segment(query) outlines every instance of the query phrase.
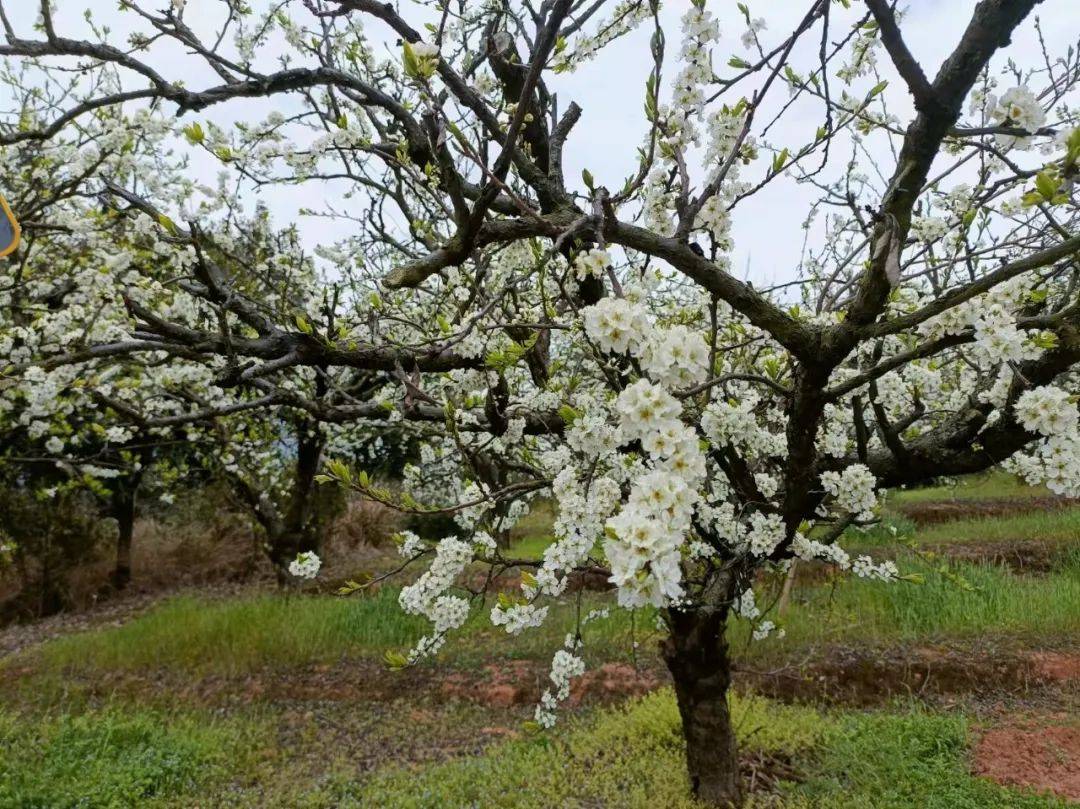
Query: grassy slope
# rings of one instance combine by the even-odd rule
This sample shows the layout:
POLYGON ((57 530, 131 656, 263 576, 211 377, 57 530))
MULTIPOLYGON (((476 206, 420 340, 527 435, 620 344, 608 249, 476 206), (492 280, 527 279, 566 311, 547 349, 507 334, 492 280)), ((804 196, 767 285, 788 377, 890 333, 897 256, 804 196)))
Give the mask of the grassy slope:
POLYGON ((1030 486, 1015 476, 1001 471, 987 473, 959 478, 949 482, 933 486, 894 490, 889 493, 889 501, 896 504, 956 500, 977 500, 1016 499, 1052 496, 1052 492, 1041 486, 1030 486))
MULTIPOLYGON (((378 657, 386 650, 408 647, 426 631, 425 621, 402 614, 393 589, 387 587, 370 597, 297 597, 287 600, 269 595, 208 603, 191 597, 173 599, 121 627, 70 636, 48 643, 38 653, 46 670, 70 669, 99 671, 165 668, 194 673, 242 674, 267 667, 308 665, 359 656, 378 657)), ((927 639, 993 633, 1064 636, 1080 632, 1080 552, 1063 557, 1063 568, 1039 578, 1014 575, 1001 567, 910 560, 903 565, 903 572, 921 575, 923 583, 888 584, 851 578, 797 590, 793 606, 782 621, 788 638, 750 646, 750 653, 790 651, 806 644, 927 639)), ((546 626, 513 639, 489 623, 486 607, 477 608, 463 630, 446 645, 444 661, 467 666, 502 658, 547 658, 574 625, 575 605, 556 605, 546 626)), ((635 639, 643 649, 651 647, 654 619, 650 609, 633 614, 612 608, 609 617, 585 626, 586 645, 594 659, 626 658, 635 639)), ((602 594, 586 594, 582 611, 609 603, 602 594)))
POLYGON ((990 634, 1024 634, 1032 638, 1040 636, 1069 636, 1080 631, 1080 552, 1063 558, 1063 568, 1043 577, 1018 576, 998 566, 969 564, 946 565, 942 562, 910 561, 902 566, 902 572, 922 577, 922 583, 901 582, 893 584, 850 578, 839 581, 835 587, 827 584, 797 591, 792 607, 781 622, 788 636, 782 641, 769 639, 760 648, 780 652, 803 645, 834 641, 911 641, 990 634))
MULTIPOLYGON (((163 668, 197 674, 241 675, 264 668, 300 666, 359 657, 378 658, 386 650, 412 646, 431 627, 424 619, 404 614, 397 603, 397 589, 386 587, 367 597, 304 596, 287 599, 269 595, 210 601, 192 597, 176 597, 119 627, 72 635, 49 642, 37 651, 38 662, 47 670, 115 671, 163 668)), ((548 657, 574 627, 576 604, 556 604, 543 628, 514 637, 489 622, 490 601, 486 606, 477 606, 466 624, 449 642, 440 659, 456 664, 472 665, 497 659, 548 657)), ((639 640, 650 638, 653 623, 626 611, 612 609, 608 617, 588 624, 584 634, 595 654, 612 658, 627 654, 635 637, 639 640)), ((585 594, 581 610, 610 605, 610 600, 600 594, 585 594)))
MULTIPOLYGON (((678 715, 671 692, 664 690, 621 708, 605 711, 553 737, 528 738, 504 744, 483 755, 417 770, 391 768, 366 781, 340 781, 309 797, 309 806, 382 807, 389 809, 433 809, 447 807, 488 807, 504 809, 545 809, 552 806, 690 809, 698 805, 690 799, 683 763, 678 715)), ((745 752, 806 761, 801 784, 787 783, 783 789, 783 807, 962 809, 1029 809, 1064 806, 1062 802, 1005 789, 969 775, 966 760, 967 728, 963 719, 904 709, 897 713, 823 714, 810 708, 782 706, 756 697, 734 700, 733 709, 745 752)), ((756 800, 750 805, 776 805, 756 800)))

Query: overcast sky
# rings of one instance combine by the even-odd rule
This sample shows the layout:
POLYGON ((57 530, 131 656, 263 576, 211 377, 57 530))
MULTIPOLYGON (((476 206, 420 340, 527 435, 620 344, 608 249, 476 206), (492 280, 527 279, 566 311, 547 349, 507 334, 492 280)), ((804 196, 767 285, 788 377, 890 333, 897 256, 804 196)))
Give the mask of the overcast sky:
MULTIPOLYGON (((646 130, 642 112, 643 87, 650 64, 648 44, 650 24, 607 48, 601 56, 572 74, 551 77, 562 110, 574 99, 585 111, 573 134, 565 158, 568 181, 579 186, 581 169, 588 168, 600 183, 616 189, 636 169, 637 151, 646 130)), ((738 206, 733 225, 736 247, 731 261, 737 274, 749 277, 760 287, 790 279, 798 262, 803 236, 800 225, 817 193, 810 187, 782 181, 738 206)), ((910 49, 931 75, 957 42, 975 6, 974 0, 910 0, 901 26, 910 49)), ((337 199, 344 188, 311 183, 298 187, 262 189, 259 193, 279 222, 299 221, 309 248, 347 233, 349 227, 319 218, 297 217, 301 208, 320 208, 325 199, 337 199)), ((116 0, 58 0, 55 17, 62 36, 87 37, 83 11, 89 6, 98 22, 114 28, 109 40, 121 44, 140 21, 131 14, 118 12, 116 0)), ((1079 0, 1046 0, 1037 8, 1050 54, 1062 53, 1080 34, 1079 0)), ((784 38, 805 14, 808 0, 759 0, 749 3, 752 16, 766 18, 769 27, 761 36, 767 48, 784 38)), ((768 135, 770 143, 795 149, 809 140, 822 121, 819 105, 800 104, 768 135)), ((731 55, 749 56, 739 41, 745 26, 733 0, 707 4, 720 20, 723 39, 714 53, 714 64, 721 67, 731 55)), ((178 50, 158 50, 153 57, 160 72, 170 78, 181 78, 193 89, 220 83, 218 78, 178 50)), ((271 110, 297 101, 240 101, 211 108, 192 119, 260 120, 271 110)), ((1020 27, 1006 53, 1022 68, 1042 64, 1033 15, 1020 27)), ((662 13, 667 33, 668 80, 674 75, 681 36, 678 21, 690 0, 667 0, 662 13)), ((883 50, 879 49, 879 69, 892 84, 887 92, 891 111, 906 125, 913 109, 883 50)), ((222 5, 219 0, 188 0, 184 18, 197 30, 208 31, 222 5)), ((13 25, 25 36, 32 36, 36 2, 17 0, 7 4, 13 25)), ((842 36, 842 22, 857 19, 865 11, 856 0, 850 13, 834 3, 834 40, 842 36)), ((814 66, 817 33, 793 59, 803 76, 814 66)), ((365 22, 367 36, 391 49, 393 38, 376 19, 365 22)), ((893 164, 884 139, 869 145, 888 176, 893 164)), ((200 154, 195 167, 205 181, 213 178, 221 167, 200 154)), ((262 52, 256 66, 268 72, 274 68, 273 52, 262 52)), ((863 95, 875 80, 861 78, 852 88, 853 95, 863 95)), ((298 20, 311 16, 296 2, 293 13, 298 20)), ((418 17, 409 3, 402 3, 403 13, 415 21, 418 17)), ((1006 65, 1001 54, 992 67, 998 71, 1006 65)), ((268 0, 250 0, 257 10, 264 8, 268 0)), ((784 100, 785 88, 775 88, 776 101, 784 100)), ((1003 77, 1001 90, 1014 83, 1003 77)), ((868 161, 863 170, 872 174, 868 161)))

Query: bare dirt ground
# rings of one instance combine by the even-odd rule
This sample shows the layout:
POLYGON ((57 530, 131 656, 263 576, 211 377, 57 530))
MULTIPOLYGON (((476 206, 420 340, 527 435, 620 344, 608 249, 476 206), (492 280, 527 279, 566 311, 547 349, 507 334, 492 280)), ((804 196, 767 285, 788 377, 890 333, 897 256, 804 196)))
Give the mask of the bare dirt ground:
POLYGON ((1067 799, 1080 802, 1080 726, 1063 724, 1047 726, 1045 716, 1037 720, 1023 719, 986 730, 976 744, 973 754, 973 772, 1006 785, 1032 788, 1041 792, 1048 792, 1067 799))
POLYGON ((980 500, 949 500, 902 503, 891 507, 921 527, 964 519, 981 518, 1004 517, 1040 511, 1060 510, 1076 506, 1080 501, 1062 497, 1047 496, 1043 497, 1011 498, 996 498, 980 500))

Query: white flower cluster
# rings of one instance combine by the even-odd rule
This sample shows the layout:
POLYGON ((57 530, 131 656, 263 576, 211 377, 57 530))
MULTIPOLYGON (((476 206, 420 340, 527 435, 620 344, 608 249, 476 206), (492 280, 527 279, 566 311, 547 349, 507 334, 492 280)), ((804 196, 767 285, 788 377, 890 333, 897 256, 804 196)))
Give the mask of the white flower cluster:
POLYGON ((744 48, 751 49, 758 41, 757 34, 767 28, 766 20, 762 18, 756 18, 749 21, 747 28, 740 37, 740 41, 744 48))
POLYGON ((605 250, 594 248, 589 250, 578 253, 573 264, 576 277, 580 280, 590 277, 601 278, 608 267, 612 264, 610 256, 605 250))
POLYGON ((401 556, 408 559, 418 555, 426 549, 425 543, 413 531, 404 530, 397 533, 398 543, 398 551, 401 556))
POLYGON ((671 394, 646 379, 641 379, 623 390, 616 403, 623 439, 630 441, 639 440, 652 464, 633 480, 627 502, 618 514, 607 521, 608 537, 603 545, 611 568, 611 581, 618 586, 618 603, 629 608, 649 604, 664 606, 683 597, 681 552, 699 494, 698 488, 705 475, 705 465, 695 433, 680 421, 681 405, 671 394))
POLYGON ((701 427, 716 447, 730 444, 743 452, 748 460, 782 454, 784 449, 784 437, 760 425, 755 412, 760 400, 756 394, 748 392, 740 396, 739 401, 715 401, 706 408, 701 420, 701 427))
POLYGON ((682 17, 682 28, 684 37, 681 55, 684 65, 675 81, 674 100, 677 106, 687 111, 696 110, 704 103, 703 87, 712 81, 713 75, 710 62, 711 44, 720 38, 719 24, 710 11, 693 4, 682 17))
POLYGON ((666 387, 687 387, 704 381, 708 375, 709 351, 703 336, 680 324, 668 328, 656 330, 656 338, 648 342, 642 360, 642 367, 650 377, 666 387))
POLYGON ((708 377, 709 351, 703 335, 684 326, 656 327, 651 324, 642 305, 623 298, 606 298, 582 311, 585 332, 603 351, 618 354, 629 353, 640 360, 643 369, 651 379, 667 387, 686 387, 703 381, 708 377))
POLYGON ((418 578, 416 582, 403 588, 399 595, 399 604, 405 613, 426 616, 434 626, 434 635, 423 638, 410 652, 409 657, 410 662, 438 651, 444 641, 446 633, 461 626, 468 616, 468 602, 463 598, 445 594, 473 558, 473 545, 453 536, 442 539, 435 547, 435 556, 428 570, 418 578))
POLYGON ((584 660, 565 649, 560 649, 554 654, 549 676, 554 686, 554 691, 547 689, 543 694, 535 712, 535 720, 541 727, 548 728, 553 726, 556 718, 555 713, 558 703, 567 699, 570 694, 570 683, 572 679, 584 673, 585 669, 584 660))
POLYGON ((572 47, 565 50, 555 58, 553 67, 556 73, 574 70, 578 66, 592 59, 607 44, 631 31, 651 15, 650 6, 637 0, 622 0, 613 10, 610 18, 602 20, 596 27, 598 31, 592 35, 580 34, 572 47))
POLYGON ((756 512, 750 516, 750 524, 745 533, 744 544, 749 549, 750 553, 761 558, 768 557, 779 545, 785 537, 785 529, 781 517, 776 514, 767 514, 756 512))
POLYGON ((586 308, 582 312, 584 329, 589 338, 597 343, 602 351, 618 354, 624 354, 628 351, 638 352, 642 349, 649 326, 644 308, 623 298, 605 297, 596 304, 586 308))
POLYGON ((911 234, 917 239, 928 244, 939 240, 947 234, 950 226, 948 220, 940 217, 920 216, 914 216, 911 223, 911 234))
POLYGON ((527 628, 535 628, 540 626, 547 617, 548 607, 538 607, 532 604, 524 603, 505 606, 498 604, 493 608, 490 617, 493 624, 497 626, 504 626, 507 633, 511 635, 517 635, 527 628))
POLYGON ((1015 407, 1016 417, 1024 428, 1044 437, 1029 454, 1023 454, 1011 460, 1010 467, 1032 484, 1044 483, 1054 493, 1075 497, 1080 496, 1080 412, 1077 408, 1076 398, 1057 386, 1047 385, 1027 391, 1018 398, 1015 407))
POLYGON ((877 482, 869 468, 862 464, 853 464, 841 472, 829 471, 822 473, 821 480, 825 491, 833 497, 836 504, 842 511, 853 514, 860 520, 871 520, 878 503, 874 489, 877 482))
POLYGON ((1046 437, 1075 432, 1080 421, 1080 412, 1077 408, 1075 398, 1060 388, 1049 385, 1027 390, 1019 397, 1015 406, 1016 416, 1025 429, 1046 437))
POLYGON ((314 579, 318 574, 322 564, 318 555, 313 552, 298 553, 296 558, 289 565, 288 571, 292 576, 303 579, 314 579))
POLYGON ((870 578, 888 582, 896 580, 899 576, 899 572, 894 562, 888 560, 875 564, 871 557, 865 555, 857 557, 851 566, 852 573, 861 578, 870 578))
MULTIPOLYGON (((1020 128, 1029 133, 1034 133, 1046 122, 1046 114, 1035 95, 1025 86, 1018 86, 1008 90, 995 100, 992 96, 988 98, 991 108, 991 118, 1000 125, 1020 128)), ((995 139, 1001 148, 1015 147, 1021 149, 1029 149, 1031 137, 998 134, 995 139)))

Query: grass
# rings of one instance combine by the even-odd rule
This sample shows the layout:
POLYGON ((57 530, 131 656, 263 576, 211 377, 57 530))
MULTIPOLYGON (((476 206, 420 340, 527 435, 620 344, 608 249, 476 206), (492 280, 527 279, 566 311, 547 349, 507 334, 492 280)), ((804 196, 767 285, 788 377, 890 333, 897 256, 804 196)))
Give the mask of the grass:
POLYGON ((188 672, 244 673, 264 666, 294 666, 337 660, 341 657, 414 643, 424 632, 427 622, 405 614, 397 604, 397 592, 385 588, 366 598, 256 596, 216 602, 187 596, 172 599, 120 627, 68 636, 45 644, 40 651, 44 664, 55 669, 127 670, 162 667, 188 672))
POLYGON ((949 500, 973 500, 1016 499, 1052 496, 1052 492, 1041 486, 1031 486, 1015 476, 1000 470, 987 473, 956 478, 936 485, 907 489, 890 490, 888 498, 890 503, 905 504, 949 500))
MULTIPOLYGON (((165 713, 107 707, 77 716, 0 713, 0 809, 118 809, 122 807, 289 807, 295 809, 382 807, 389 809, 600 807, 701 809, 688 793, 678 712, 668 689, 568 722, 546 735, 526 735, 475 754, 421 767, 393 765, 368 773, 310 756, 301 767, 286 762, 285 742, 263 718, 221 720, 208 713, 165 713)), ((806 706, 787 706, 755 696, 732 697, 732 712, 743 752, 799 762, 800 782, 782 784, 780 802, 754 797, 749 807, 779 806, 793 809, 1049 809, 1066 803, 1001 787, 969 775, 966 758, 970 740, 965 717, 900 707, 892 712, 825 712, 806 706)))
MULTIPOLYGON (((285 598, 269 594, 221 601, 178 596, 121 626, 72 635, 43 644, 36 654, 45 671, 127 671, 164 669, 195 674, 241 675, 267 668, 303 666, 360 657, 380 657, 384 651, 409 649, 431 626, 424 618, 406 615, 397 603, 397 589, 386 587, 367 597, 314 596, 285 598)), ((475 607, 464 628, 450 637, 440 660, 465 667, 505 659, 547 659, 576 625, 577 604, 555 604, 542 628, 513 637, 489 622, 490 603, 475 607)), ((584 630, 591 653, 609 660, 629 655, 634 641, 648 639, 654 631, 652 613, 610 609, 609 616, 589 623, 584 630)), ((610 598, 589 592, 582 597, 581 612, 610 605, 610 598)))
POLYGON ((1029 809, 1067 806, 1065 801, 1004 788, 969 774, 967 756, 969 741, 967 723, 963 716, 937 715, 917 709, 897 714, 879 712, 843 714, 834 719, 804 782, 791 788, 785 806, 827 809, 972 809, 1029 809))
MULTIPOLYGON (((422 618, 405 615, 397 604, 397 590, 387 587, 368 597, 279 597, 268 595, 213 602, 187 597, 173 599, 120 627, 68 636, 45 644, 38 653, 44 671, 109 671, 166 669, 181 672, 241 675, 267 668, 310 665, 360 657, 379 658, 388 649, 409 649, 430 627, 422 618)), ((995 633, 1064 636, 1080 631, 1080 551, 1062 554, 1060 569, 1041 577, 1020 576, 1000 566, 908 558, 901 571, 919 577, 921 582, 882 583, 853 577, 797 590, 791 607, 780 622, 786 631, 785 640, 750 644, 747 654, 771 656, 804 646, 835 642, 901 641, 995 633)), ((440 659, 453 666, 474 667, 506 659, 546 660, 576 625, 577 603, 554 604, 543 627, 512 637, 489 622, 490 603, 476 607, 463 629, 451 636, 440 659)), ((628 659, 637 643, 647 658, 652 656, 655 616, 652 610, 627 611, 611 607, 608 616, 583 627, 589 661, 628 659)), ((604 593, 584 593, 579 607, 582 613, 611 603, 604 593)), ((747 627, 736 623, 732 635, 739 642, 747 627)))
MULTIPOLYGON (((417 809, 478 806, 513 809, 598 806, 688 808, 698 806, 689 796, 678 716, 670 691, 649 695, 624 707, 603 712, 559 734, 527 738, 502 745, 485 755, 450 762, 419 771, 399 767, 379 774, 368 782, 340 785, 332 805, 346 807, 377 806, 389 809, 417 809)), ((742 729, 746 748, 794 755, 814 745, 824 731, 816 711, 808 708, 785 707, 756 698, 738 699, 732 710, 742 729)))
POLYGON ((1057 510, 1043 510, 995 518, 969 519, 927 526, 918 531, 917 539, 922 543, 1016 541, 1077 541, 1080 537, 1080 507, 1057 510))
POLYGON ((0 809, 76 809, 196 805, 196 796, 229 780, 237 769, 244 767, 253 751, 252 740, 265 736, 265 730, 259 723, 218 720, 206 715, 163 713, 115 707, 73 715, 61 714, 27 715, 0 710, 0 809))
MULTIPOLYGON (((319 805, 346 807, 377 806, 389 809, 432 809, 446 807, 537 808, 554 806, 694 809, 699 806, 688 793, 678 714, 671 691, 663 690, 619 708, 604 711, 557 734, 513 741, 476 756, 418 770, 403 768, 384 770, 368 781, 339 783, 327 791, 319 805)), ((969 775, 967 764, 968 732, 964 717, 934 715, 914 709, 895 714, 867 713, 824 714, 808 707, 785 706, 756 697, 733 698, 732 709, 743 750, 805 762, 802 782, 783 785, 780 805, 792 809, 815 807, 822 809, 1030 809, 1066 806, 1063 802, 1003 788, 969 775)), ((750 806, 777 806, 769 798, 752 798, 750 806)))
POLYGON ((902 571, 922 577, 922 583, 903 582, 886 583, 850 577, 834 586, 817 586, 799 591, 782 623, 788 636, 783 640, 767 640, 761 646, 774 652, 795 646, 837 641, 914 640, 947 637, 968 637, 985 633, 1067 636, 1080 631, 1080 552, 1062 556, 1062 567, 1049 575, 1035 578, 1016 575, 1001 567, 983 564, 952 564, 918 561, 904 566, 902 571))

